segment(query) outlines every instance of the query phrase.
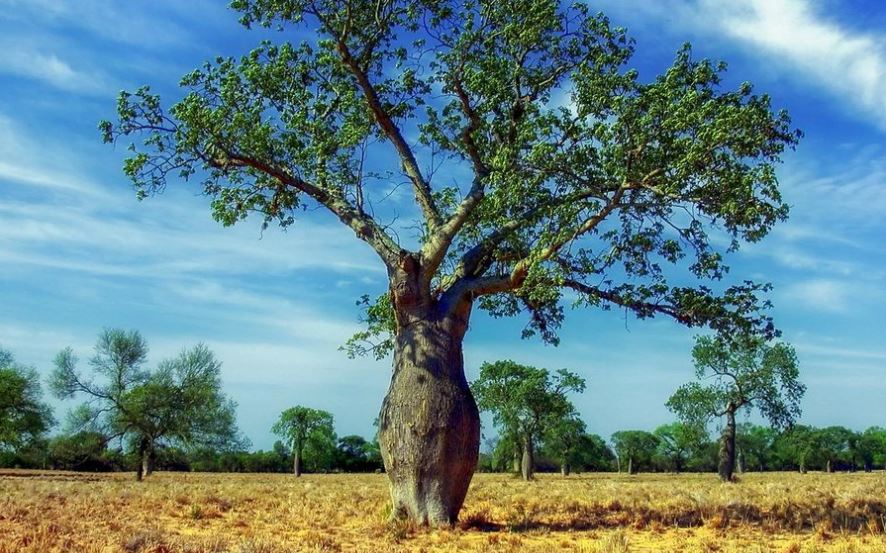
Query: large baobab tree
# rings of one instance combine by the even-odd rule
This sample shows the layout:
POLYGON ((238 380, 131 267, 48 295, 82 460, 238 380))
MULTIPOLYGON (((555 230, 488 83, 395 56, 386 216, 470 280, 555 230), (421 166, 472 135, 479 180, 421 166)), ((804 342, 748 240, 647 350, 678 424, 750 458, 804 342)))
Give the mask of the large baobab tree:
POLYGON ((726 66, 695 58, 687 45, 660 76, 650 79, 627 67, 635 46, 624 32, 583 4, 555 1, 233 0, 245 27, 266 26, 280 31, 241 58, 218 57, 183 77, 184 95, 170 106, 146 87, 119 95, 117 121, 100 123, 105 141, 122 141, 133 150, 124 167, 142 198, 182 179, 198 180, 219 222, 230 226, 254 212, 267 224, 291 225, 301 210, 318 207, 370 246, 386 269, 390 288, 376 301, 367 301, 369 326, 351 348, 394 357, 393 378, 380 415, 379 440, 391 487, 394 515, 437 525, 455 521, 477 462, 480 435, 478 411, 464 375, 462 343, 475 307, 499 316, 529 314, 528 332, 553 343, 563 317, 562 294, 569 289, 585 307, 623 308, 642 318, 663 314, 685 325, 773 332, 758 295, 768 287, 748 281, 705 287, 705 279, 721 280, 726 271, 720 236, 732 239, 726 251, 762 238, 786 214, 773 167, 798 138, 786 113, 772 111, 769 96, 754 93, 749 83, 728 89, 720 80, 726 66), (381 201, 404 182, 415 204, 388 209, 381 201), (685 269, 687 277, 671 284, 669 263, 685 269))

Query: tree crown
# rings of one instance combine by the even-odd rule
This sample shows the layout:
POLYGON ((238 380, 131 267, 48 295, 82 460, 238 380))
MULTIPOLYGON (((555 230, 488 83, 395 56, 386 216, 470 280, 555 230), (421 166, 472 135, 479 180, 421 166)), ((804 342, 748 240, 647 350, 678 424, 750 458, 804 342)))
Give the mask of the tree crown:
POLYGON ((722 337, 703 336, 698 338, 692 352, 697 381, 682 385, 667 402, 668 407, 686 421, 704 423, 712 417, 722 416, 743 409, 756 409, 776 427, 785 427, 790 425, 801 415, 800 402, 806 388, 799 380, 799 367, 795 351, 790 345, 783 343, 768 344, 760 337, 746 337, 730 341, 722 337))
MULTIPOLYGON (((724 64, 694 58, 688 45, 679 51, 672 66, 649 82, 627 67, 635 47, 624 31, 579 3, 539 0, 506 3, 485 1, 233 0, 245 26, 261 25, 280 29, 280 42, 265 42, 240 59, 220 57, 183 77, 184 97, 168 109, 148 87, 119 95, 118 121, 99 124, 106 142, 126 139, 132 152, 124 167, 142 197, 162 190, 171 179, 196 178, 212 201, 214 217, 227 226, 257 212, 265 224, 291 225, 301 209, 321 206, 375 250, 394 279, 417 274, 420 305, 433 304, 443 315, 474 299, 493 315, 532 314, 526 332, 555 343, 564 288, 576 292, 579 304, 623 308, 645 318, 663 313, 691 326, 708 325, 720 331, 776 332, 758 295, 769 287, 751 282, 711 288, 703 280, 720 280, 729 269, 712 236, 727 235, 731 252, 743 241, 758 241, 789 211, 779 192, 774 166, 799 137, 786 113, 772 111, 770 98, 746 83, 730 89, 723 84, 724 64), (413 208, 384 208, 384 201, 401 182, 412 190, 413 208), (671 285, 664 266, 683 265, 696 280, 685 285, 671 285), (310 38, 296 45, 285 40, 307 30, 310 38), (402 212, 408 223, 392 224, 402 212)), ((382 305, 369 315, 371 337, 392 330, 393 314, 382 305)), ((374 352, 384 354, 392 344, 384 339, 374 352)))

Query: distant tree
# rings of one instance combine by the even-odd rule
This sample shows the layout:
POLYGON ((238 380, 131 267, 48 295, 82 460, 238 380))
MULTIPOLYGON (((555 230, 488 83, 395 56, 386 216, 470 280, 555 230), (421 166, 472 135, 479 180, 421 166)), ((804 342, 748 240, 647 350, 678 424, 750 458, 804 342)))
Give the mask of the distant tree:
POLYGON ((586 425, 574 411, 568 413, 553 422, 544 435, 545 448, 560 465, 563 477, 569 475, 572 467, 581 463, 582 459, 582 439, 586 433, 586 425))
POLYGON ((333 416, 328 412, 301 406, 295 406, 282 412, 279 419, 272 427, 272 432, 291 443, 293 454, 293 472, 296 477, 302 476, 302 461, 306 450, 318 452, 324 451, 328 443, 334 443, 335 437, 333 416))
POLYGON ((371 442, 358 435, 349 435, 338 439, 336 454, 335 468, 348 472, 371 472, 380 469, 382 465, 381 460, 371 442))
POLYGON ((104 472, 123 469, 125 461, 122 455, 114 453, 108 448, 109 438, 98 432, 90 431, 83 431, 75 433, 53 437, 48 444, 48 456, 49 464, 53 469, 80 471, 104 472))
POLYGON ((749 423, 737 424, 736 437, 737 458, 739 470, 748 470, 765 471, 769 469, 773 454, 772 449, 777 436, 777 432, 773 428, 749 423))
POLYGON ((522 365, 509 360, 493 362, 481 365, 479 377, 471 386, 480 409, 491 412, 496 425, 505 432, 512 432, 519 438, 522 449, 521 469, 524 480, 531 480, 534 472, 534 458, 536 443, 560 421, 574 409, 565 395, 570 392, 582 392, 586 388, 584 379, 564 369, 559 370, 552 374, 548 370, 522 365))
POLYGON ((799 137, 786 113, 772 111, 770 98, 745 82, 730 90, 722 76, 726 65, 695 58, 687 45, 660 76, 644 79, 626 66, 635 48, 624 32, 581 2, 234 0, 243 24, 286 29, 241 58, 217 57, 183 77, 181 100, 170 107, 146 87, 119 95, 117 121, 100 123, 105 142, 130 141, 132 151, 124 166, 142 197, 189 177, 199 181, 217 219, 228 226, 255 212, 265 224, 291 225, 301 209, 318 207, 374 250, 389 277, 388 293, 370 306, 369 326, 352 349, 383 355, 393 350, 395 369, 381 417, 381 441, 394 504, 392 514, 427 524, 451 524, 459 512, 477 461, 481 423, 464 375, 462 347, 472 310, 479 307, 497 317, 530 313, 530 331, 555 342, 565 292, 577 293, 579 305, 624 309, 644 318, 662 314, 688 326, 707 325, 723 331, 749 327, 773 331, 760 312, 765 285, 747 282, 713 289, 703 284, 727 272, 722 252, 763 238, 786 214, 773 167, 799 137), (378 205, 401 180, 410 188, 415 202, 392 210, 378 205), (287 37, 309 37, 299 44, 287 43, 287 37), (569 98, 569 109, 555 99, 569 98))
POLYGON ((658 439, 658 446, 657 450, 658 456, 664 460, 668 470, 678 473, 683 471, 687 461, 697 449, 707 442, 708 436, 706 429, 698 424, 676 422, 660 426, 653 433, 658 439))
POLYGON ((870 427, 863 432, 856 435, 851 445, 854 461, 863 466, 865 472, 869 472, 873 470, 875 466, 883 466, 886 462, 886 429, 879 427, 870 427))
POLYGON ((773 450, 783 468, 789 467, 797 470, 801 473, 806 473, 810 466, 821 463, 821 457, 820 434, 818 429, 803 425, 795 425, 777 436, 773 445, 773 450))
POLYGON ((852 456, 850 446, 855 438, 855 433, 845 427, 839 426, 831 426, 817 430, 817 443, 820 453, 820 457, 824 462, 824 469, 828 474, 839 468, 848 468, 852 462, 852 456))
POLYGON ((586 470, 600 472, 610 471, 615 470, 616 456, 606 442, 600 435, 585 433, 580 438, 577 449, 580 466, 582 470, 586 470))
POLYGON ((776 427, 787 427, 800 416, 800 401, 806 388, 799 380, 799 370, 795 352, 788 344, 780 343, 770 346, 760 337, 740 337, 731 341, 721 337, 698 337, 692 353, 697 381, 681 386, 667 402, 667 406, 687 423, 704 425, 713 417, 725 417, 726 421, 721 439, 718 471, 722 481, 732 481, 736 460, 736 413, 742 409, 756 409, 776 427))
POLYGON ((17 364, 11 352, 0 348, 0 450, 16 450, 41 437, 54 423, 51 408, 43 402, 39 377, 35 369, 17 364))
POLYGON ((653 458, 659 445, 659 439, 654 434, 639 430, 629 430, 614 433, 611 438, 613 446, 619 462, 619 469, 625 469, 630 474, 636 474, 642 467, 651 468, 653 458))
POLYGON ((146 342, 137 331, 106 329, 99 335, 94 354, 89 361, 90 375, 82 375, 77 368, 78 360, 70 347, 57 354, 50 384, 55 394, 62 399, 83 394, 88 401, 72 413, 71 428, 95 430, 105 436, 124 438, 138 457, 136 476, 139 481, 153 471, 157 448, 165 444, 186 447, 212 446, 218 448, 235 448, 243 445, 235 424, 235 404, 221 392, 220 363, 205 345, 198 345, 169 360, 162 361, 154 371, 143 369, 148 350, 146 342))

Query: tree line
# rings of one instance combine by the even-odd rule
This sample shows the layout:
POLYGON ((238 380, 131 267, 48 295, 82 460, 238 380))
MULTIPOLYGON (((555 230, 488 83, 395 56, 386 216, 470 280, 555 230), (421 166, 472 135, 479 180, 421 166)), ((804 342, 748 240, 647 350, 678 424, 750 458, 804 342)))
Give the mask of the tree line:
MULTIPOLYGON (((795 424, 804 387, 799 382, 796 355, 787 343, 770 344, 757 339, 729 342, 713 337, 699 337, 693 350, 696 380, 678 388, 666 403, 681 419, 650 431, 627 430, 614 433, 608 441, 588 431, 569 396, 585 391, 586 379, 566 369, 551 371, 506 360, 484 363, 471 387, 480 409, 491 414, 495 431, 480 456, 478 471, 516 472, 529 481, 536 471, 590 471, 721 472, 725 461, 737 472, 778 470, 867 471, 886 466, 886 429, 874 426, 860 433, 838 426, 819 428, 795 424), (736 413, 755 409, 771 422, 769 426, 736 422, 736 413), (713 439, 709 430, 711 419, 722 421, 721 435, 713 439)), ((134 470, 139 480, 157 470, 248 472, 369 472, 384 470, 378 439, 336 435, 332 413, 299 405, 283 411, 270 430, 280 438, 269 451, 247 451, 249 441, 235 428, 235 404, 221 393, 220 363, 206 346, 198 345, 160 363, 152 370, 145 367, 148 345, 138 332, 107 329, 101 333, 84 372, 72 348, 64 349, 56 356, 48 387, 59 398, 81 397, 86 401, 69 412, 62 434, 47 439, 47 431, 56 424, 35 370, 17 363, 10 352, 0 349, 0 466, 99 471, 134 470)))

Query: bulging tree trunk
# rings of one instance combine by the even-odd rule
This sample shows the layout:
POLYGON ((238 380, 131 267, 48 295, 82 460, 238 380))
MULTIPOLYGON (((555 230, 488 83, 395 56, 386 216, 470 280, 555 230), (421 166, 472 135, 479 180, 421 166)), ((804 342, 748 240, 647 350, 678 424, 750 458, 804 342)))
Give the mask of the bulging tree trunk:
POLYGON ((735 411, 730 409, 726 412, 727 421, 721 439, 719 454, 719 462, 718 471, 720 479, 725 482, 731 482, 733 478, 735 466, 736 452, 735 444, 736 438, 736 432, 735 411))
POLYGON ((409 294, 410 284, 392 286, 397 326, 392 380, 380 414, 379 442, 392 496, 392 517, 409 519, 420 524, 438 526, 454 524, 461 508, 478 461, 480 438, 479 412, 464 373, 462 346, 471 304, 465 304, 457 313, 441 313, 436 306, 409 294))
POLYGON ((524 437, 523 446, 522 459, 521 463, 522 475, 523 480, 528 481, 533 479, 534 471, 534 444, 531 436, 524 437))

